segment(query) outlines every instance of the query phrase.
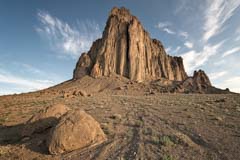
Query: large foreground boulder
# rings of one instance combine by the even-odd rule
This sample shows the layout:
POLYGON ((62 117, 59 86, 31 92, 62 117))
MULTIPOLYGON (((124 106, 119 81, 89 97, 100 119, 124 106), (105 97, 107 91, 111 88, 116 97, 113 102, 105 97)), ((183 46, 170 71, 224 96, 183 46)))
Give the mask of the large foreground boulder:
POLYGON ((95 119, 85 112, 81 110, 77 110, 73 111, 69 111, 66 115, 62 116, 58 125, 54 128, 52 130, 50 134, 49 138, 47 142, 49 151, 52 154, 60 154, 66 152, 72 151, 78 149, 82 149, 87 147, 91 147, 99 144, 105 141, 106 137, 99 124, 95 119))
POLYGON ((41 110, 30 118, 25 125, 25 126, 22 132, 22 136, 29 136, 33 134, 34 133, 40 133, 52 127, 56 126, 58 122, 60 117, 64 114, 70 110, 68 107, 62 104, 56 104, 51 106, 50 106, 42 110, 41 110))

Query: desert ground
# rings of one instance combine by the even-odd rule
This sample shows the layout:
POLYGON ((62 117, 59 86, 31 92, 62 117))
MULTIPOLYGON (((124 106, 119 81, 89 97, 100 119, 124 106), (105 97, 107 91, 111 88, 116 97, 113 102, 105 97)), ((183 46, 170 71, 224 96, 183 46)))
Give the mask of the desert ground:
POLYGON ((134 159, 187 160, 237 160, 240 156, 240 94, 177 94, 164 92, 164 87, 160 86, 157 82, 153 84, 145 83, 138 83, 119 77, 104 78, 94 79, 89 77, 85 77, 76 81, 68 81, 54 87, 44 90, 25 94, 1 96, 0 99, 0 160, 7 160, 16 159, 29 160, 64 159, 68 160, 89 159, 129 160, 134 159), (40 110, 50 105, 56 103, 64 104, 71 108, 79 108, 84 110, 99 122, 108 140, 102 144, 94 147, 81 150, 77 150, 57 156, 50 155, 47 148, 45 139, 49 132, 37 133, 30 137, 24 138, 20 134, 26 122, 29 118, 40 110), (78 95, 74 93, 79 90, 83 90, 87 95, 78 95))

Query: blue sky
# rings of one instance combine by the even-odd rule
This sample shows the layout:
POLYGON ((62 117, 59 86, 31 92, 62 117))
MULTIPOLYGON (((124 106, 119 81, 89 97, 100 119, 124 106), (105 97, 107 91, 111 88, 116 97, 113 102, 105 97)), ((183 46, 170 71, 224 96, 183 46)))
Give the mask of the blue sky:
POLYGON ((132 14, 138 17, 146 30, 150 33, 151 37, 159 39, 163 43, 169 55, 183 56, 186 71, 190 76, 194 70, 201 69, 205 70, 209 76, 214 86, 225 88, 227 87, 236 92, 240 92, 240 27, 240 0, 204 0, 200 1, 184 0, 110 0, 90 0, 86 1, 80 0, 33 0, 18 1, 16 0, 0 0, 0 63, 0 94, 8 94, 32 91, 45 88, 59 83, 72 78, 72 73, 79 56, 83 52, 87 52, 95 39, 100 38, 108 16, 109 12, 113 6, 123 6, 131 10, 132 14))

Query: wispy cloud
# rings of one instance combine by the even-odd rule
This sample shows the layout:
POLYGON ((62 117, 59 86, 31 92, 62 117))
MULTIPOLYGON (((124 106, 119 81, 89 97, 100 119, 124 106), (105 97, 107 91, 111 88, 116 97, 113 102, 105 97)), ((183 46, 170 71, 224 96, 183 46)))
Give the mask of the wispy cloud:
POLYGON ((189 5, 187 4, 192 3, 192 1, 190 0, 178 0, 180 1, 176 1, 176 5, 177 3, 176 7, 177 6, 175 10, 174 9, 174 14, 178 14, 183 11, 187 11, 192 10, 192 9, 191 5, 189 5))
POLYGON ((240 26, 239 28, 237 28, 236 32, 237 38, 236 36, 235 41, 240 41, 240 26))
POLYGON ((222 77, 228 73, 225 71, 221 71, 223 72, 219 72, 211 73, 207 76, 209 76, 211 80, 214 80, 222 77))
POLYGON ((33 66, 29 64, 24 63, 20 65, 23 66, 26 71, 37 74, 44 74, 44 72, 37 68, 36 68, 33 66))
POLYGON ((52 48, 58 53, 59 53, 63 54, 60 56, 68 56, 68 55, 74 58, 78 57, 82 52, 87 52, 92 44, 92 42, 101 36, 101 32, 100 31, 99 26, 96 22, 92 21, 82 21, 84 22, 77 21, 76 25, 75 26, 71 26, 67 23, 55 17, 54 17, 47 12, 41 11, 39 11, 37 15, 40 22, 39 26, 37 28, 36 26, 36 31, 48 39, 52 48))
POLYGON ((218 53, 219 49, 222 45, 224 43, 223 41, 214 45, 208 45, 204 46, 203 50, 199 52, 195 51, 197 50, 192 50, 188 52, 184 53, 181 55, 183 58, 185 68, 188 73, 190 73, 194 70, 200 66, 201 66, 206 62, 207 62, 209 58, 217 53, 218 53))
POLYGON ((4 72, 0 72, 0 82, 3 83, 7 84, 11 84, 15 85, 19 87, 23 87, 27 90, 25 91, 32 91, 40 89, 43 89, 48 87, 54 84, 55 83, 49 80, 34 80, 28 79, 21 77, 16 76, 11 74, 12 73, 4 72))
POLYGON ((0 69, 0 86, 1 90, 0 91, 0 95, 7 94, 20 93, 24 92, 35 91, 41 89, 47 88, 54 85, 64 81, 64 79, 55 73, 51 73, 50 71, 45 71, 35 67, 35 66, 26 63, 14 62, 7 62, 7 65, 6 64, 2 67, 0 69), (19 70, 15 68, 17 68, 22 68, 19 70), (9 65, 8 67, 5 66, 9 65))
POLYGON ((170 53, 172 49, 171 47, 168 47, 165 49, 166 53, 170 53))
POLYGON ((158 29, 162 29, 168 27, 172 25, 170 22, 159 22, 156 26, 158 29))
POLYGON ((168 28, 165 28, 162 30, 169 34, 177 34, 175 32, 168 28))
POLYGON ((181 31, 180 30, 179 35, 186 39, 190 36, 189 35, 187 32, 181 31))
MULTIPOLYGON (((208 42, 209 39, 218 34, 224 29, 224 24, 225 26, 226 21, 230 19, 234 13, 234 12, 240 5, 240 0, 206 0, 207 4, 206 5, 207 7, 204 13, 204 19, 203 28, 204 32, 202 37, 198 38, 202 44, 203 48, 197 51, 191 43, 187 43, 186 41, 185 46, 192 49, 191 51, 182 54, 184 61, 185 67, 188 73, 201 66, 206 62, 214 55, 220 51, 220 48, 225 41, 225 40, 213 45, 208 42)), ((223 56, 224 57, 238 51, 235 47, 234 49, 224 53, 223 56)))
POLYGON ((215 66, 219 66, 225 63, 225 60, 223 58, 222 60, 214 62, 213 65, 215 66))
POLYGON ((233 76, 231 77, 230 77, 222 82, 222 83, 216 85, 216 86, 224 89, 225 88, 230 88, 231 91, 240 93, 240 82, 239 84, 240 80, 240 76, 233 76))
POLYGON ((171 29, 170 30, 170 26, 172 26, 173 25, 169 22, 160 22, 156 25, 156 29, 157 28, 160 30, 165 32, 169 34, 176 34, 176 32, 171 29))
POLYGON ((204 27, 204 32, 203 39, 205 42, 209 40, 211 38, 219 33, 223 30, 223 26, 228 19, 231 18, 234 12, 240 5, 240 1, 238 0, 207 0, 207 8, 204 15, 205 20, 204 27))
POLYGON ((165 32, 172 35, 176 35, 185 39, 188 39, 189 35, 187 32, 180 30, 175 30, 171 28, 173 28, 173 24, 171 22, 165 21, 167 22, 160 22, 156 25, 154 26, 161 31, 165 32))
POLYGON ((240 47, 236 47, 234 48, 233 48, 229 50, 224 53, 223 53, 222 57, 224 57, 228 56, 237 52, 240 52, 240 47))
POLYGON ((190 49, 193 48, 193 43, 188 41, 184 43, 185 46, 190 49))
POLYGON ((169 54, 174 54, 178 53, 181 48, 182 47, 178 46, 174 49, 171 48, 173 47, 169 47, 164 50, 169 54))

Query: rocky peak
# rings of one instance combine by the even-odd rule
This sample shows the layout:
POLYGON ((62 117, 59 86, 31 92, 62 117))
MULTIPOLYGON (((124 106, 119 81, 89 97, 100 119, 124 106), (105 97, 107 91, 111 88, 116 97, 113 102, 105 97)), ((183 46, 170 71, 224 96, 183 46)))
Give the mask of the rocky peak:
POLYGON ((73 78, 78 79, 85 75, 89 75, 93 77, 108 76, 113 73, 126 77, 132 80, 138 81, 155 80, 153 79, 165 78, 170 80, 181 81, 187 78, 187 75, 184 69, 182 57, 174 57, 167 55, 161 42, 155 39, 151 39, 149 35, 145 30, 137 18, 131 14, 129 10, 125 8, 120 8, 114 7, 111 11, 101 39, 96 40, 93 44, 89 52, 81 56, 75 68, 73 78))
POLYGON ((132 19, 132 16, 129 10, 123 7, 119 8, 115 7, 114 6, 109 15, 109 17, 116 16, 120 19, 128 21, 132 19))
POLYGON ((199 71, 194 71, 193 78, 194 82, 197 84, 205 85, 210 86, 212 86, 210 81, 208 77, 204 71, 202 70, 197 70, 199 71))
POLYGON ((203 70, 197 70, 199 71, 194 71, 194 73, 192 77, 189 77, 183 81, 178 84, 173 90, 173 92, 188 93, 227 93, 227 91, 223 91, 212 86, 210 81, 208 77, 203 70))

